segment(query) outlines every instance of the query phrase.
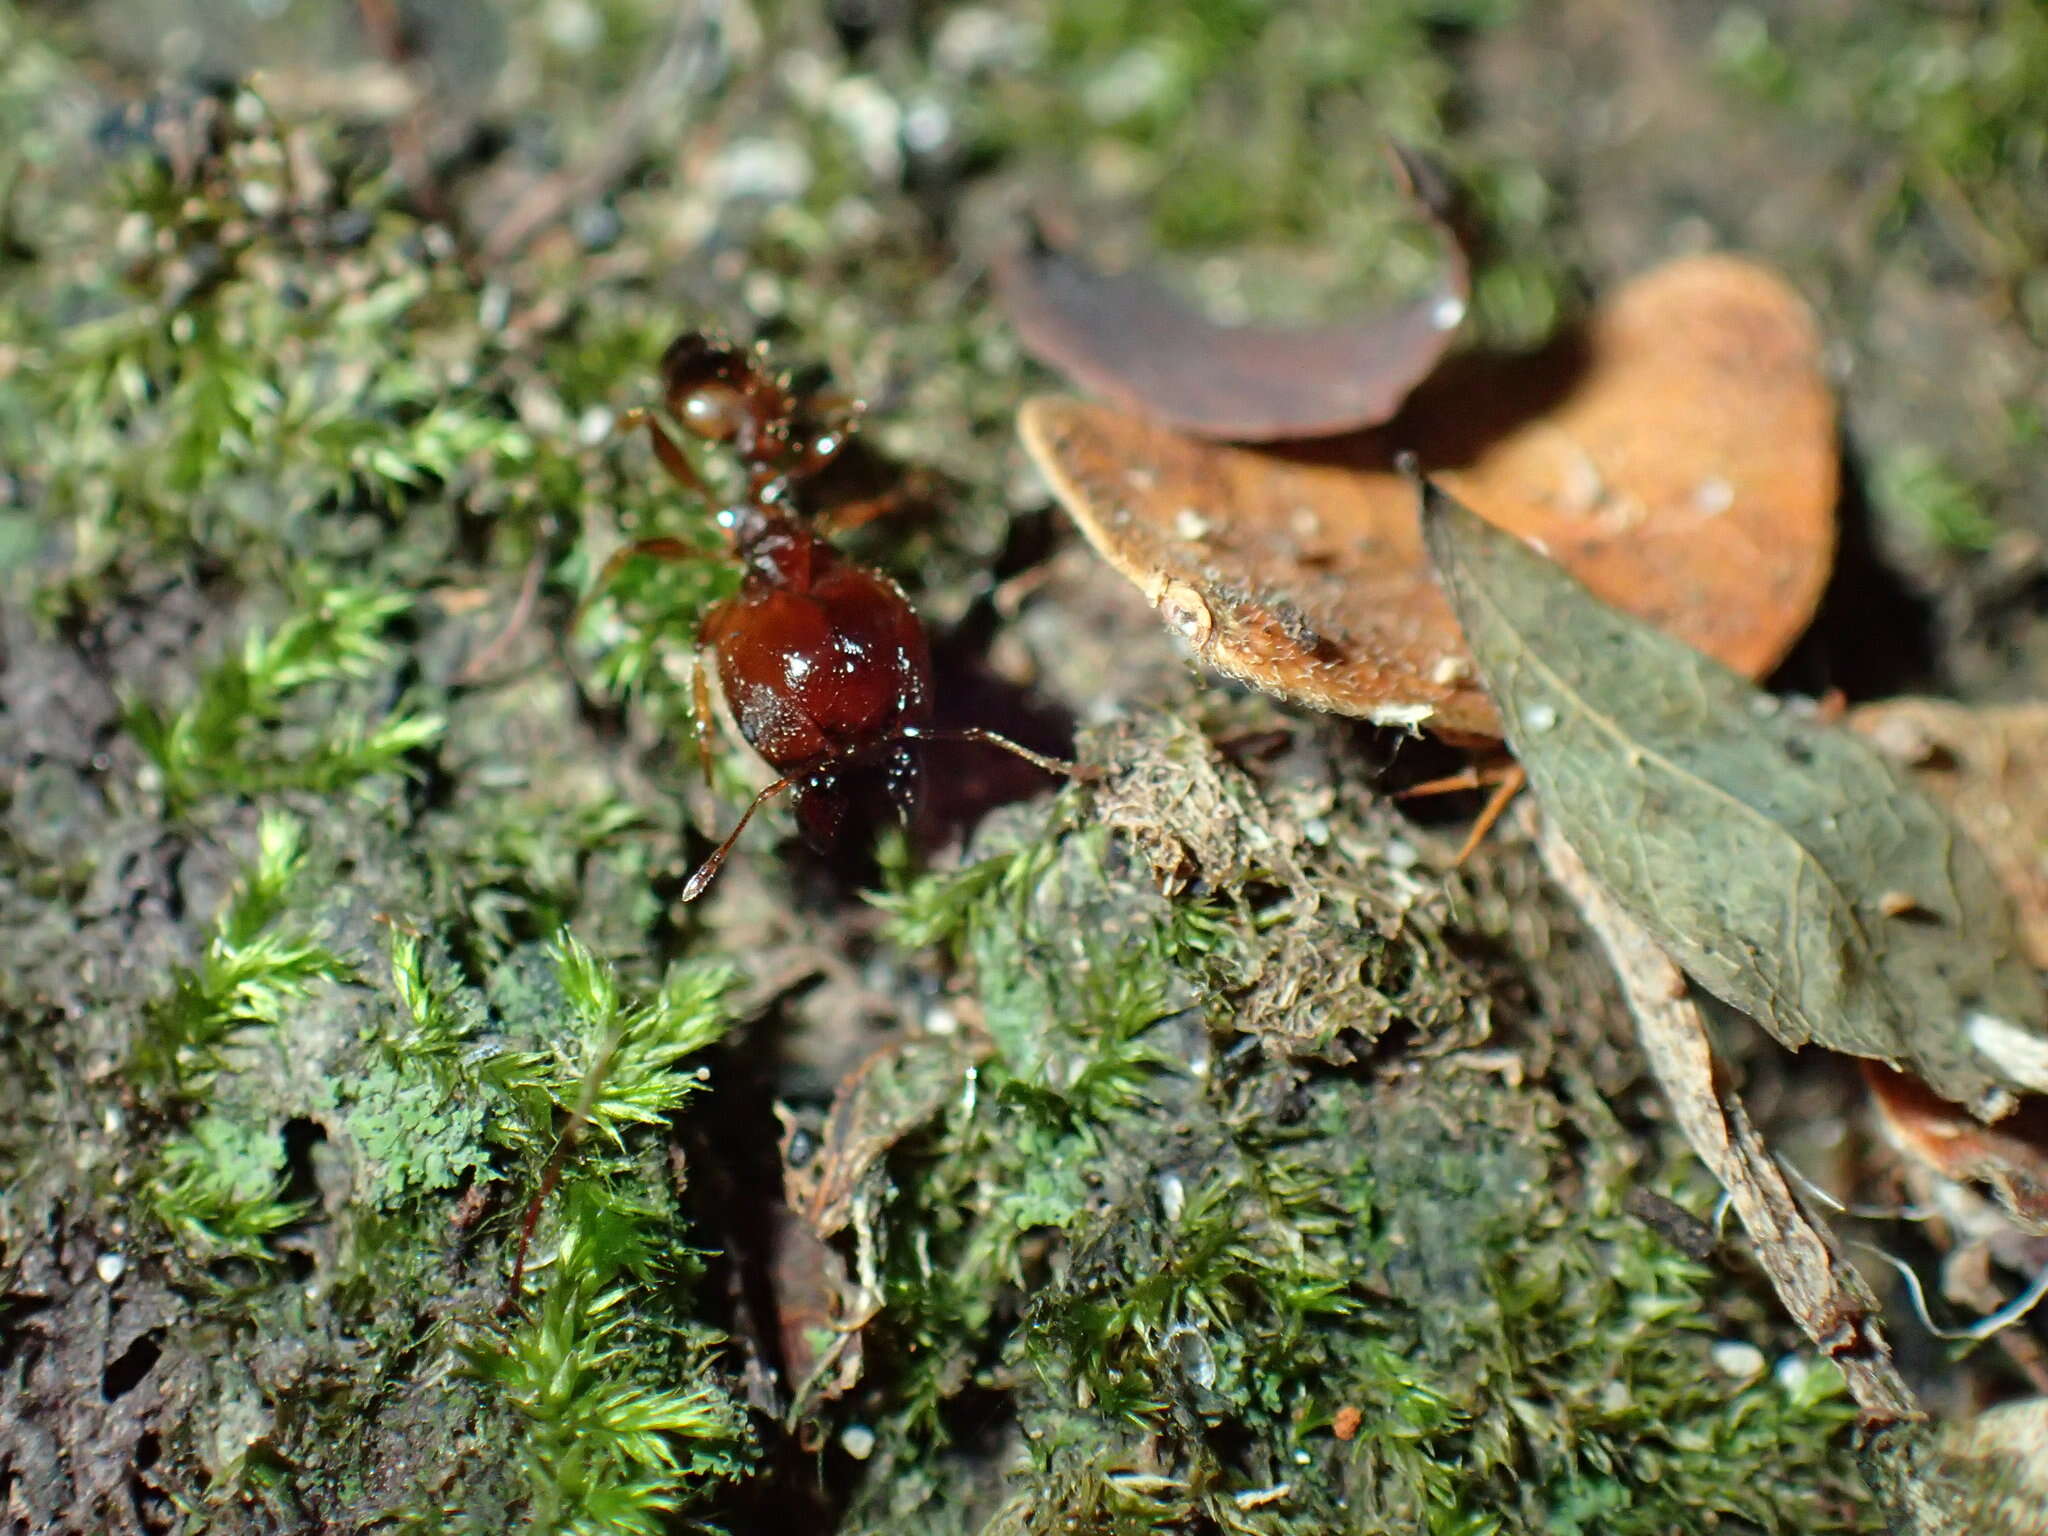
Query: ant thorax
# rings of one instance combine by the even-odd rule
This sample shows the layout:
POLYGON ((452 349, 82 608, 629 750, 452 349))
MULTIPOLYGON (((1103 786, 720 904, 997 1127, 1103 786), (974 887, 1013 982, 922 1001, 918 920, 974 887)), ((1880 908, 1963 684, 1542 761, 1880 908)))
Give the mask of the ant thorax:
POLYGON ((748 509, 753 515, 739 524, 734 533, 734 552, 743 567, 748 584, 800 593, 808 592, 815 581, 840 562, 831 546, 790 516, 771 514, 758 507, 748 509))

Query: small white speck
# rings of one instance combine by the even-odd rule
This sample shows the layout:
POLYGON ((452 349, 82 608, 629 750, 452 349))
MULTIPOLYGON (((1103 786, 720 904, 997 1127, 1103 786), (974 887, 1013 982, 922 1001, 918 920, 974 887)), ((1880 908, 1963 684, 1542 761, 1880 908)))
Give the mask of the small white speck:
POLYGON ((1313 1460, 1311 1453, 1304 1449, 1298 1449, 1294 1454, 1294 1460, 1297 1465, 1304 1466, 1311 1465, 1313 1460))
POLYGON ((913 103, 904 114, 902 134, 905 145, 916 155, 931 155, 948 147, 953 137, 953 118, 944 103, 933 99, 923 99, 913 103))
POLYGON ((1768 1364, 1763 1352, 1748 1342, 1736 1340, 1725 1340, 1715 1343, 1710 1350, 1710 1356, 1716 1368, 1725 1375, 1741 1381, 1753 1380, 1766 1372, 1768 1364))
POLYGON ((711 194, 720 202, 749 197, 771 203, 791 202, 808 189, 814 172, 811 161, 805 151, 791 143, 765 138, 741 138, 732 141, 710 164, 703 179, 711 194))
POLYGON ((1812 1362, 1802 1355, 1795 1353, 1783 1356, 1773 1372, 1779 1384, 1789 1392, 1797 1392, 1802 1389, 1812 1372, 1812 1362))
POLYGON ((877 79, 862 74, 842 77, 828 89, 826 105, 830 114, 847 134, 867 170, 877 183, 894 185, 903 173, 903 108, 877 79))
POLYGON ((1445 294, 1437 300, 1431 311, 1431 323, 1437 329, 1446 331, 1454 328, 1462 322, 1467 312, 1467 302, 1457 295, 1445 294))
POLYGON ((1972 1012, 1965 1019, 1966 1034, 1975 1050, 1995 1063, 2009 1079, 2036 1092, 2048 1092, 2048 1040, 2036 1031, 2023 1028, 1988 1012, 1972 1012))
POLYGON ((1462 656, 1447 655, 1439 659, 1431 670, 1431 681, 1440 686, 1451 686, 1469 680, 1472 674, 1470 663, 1462 656))
POLYGON ((840 1437, 842 1448, 857 1461, 864 1461, 872 1455, 876 1447, 877 1437, 872 1428, 859 1424, 850 1424, 842 1431, 840 1437))
POLYGON ((125 1259, 119 1252, 102 1252, 95 1261, 95 1270, 102 1283, 111 1286, 119 1280, 125 1271, 125 1259))
POLYGON ((1556 725, 1558 717, 1555 708, 1547 704, 1538 702, 1529 706, 1524 713, 1524 722, 1528 729, 1534 732, 1542 732, 1550 730, 1556 725))
POLYGON ((1214 615, 1200 592, 1188 583, 1174 580, 1167 582, 1154 602, 1164 622, 1199 652, 1207 645, 1214 632, 1214 615))
POLYGON ((1207 521, 1195 508, 1183 507, 1175 514, 1174 527, 1176 537, 1184 541, 1197 541, 1206 537, 1211 529, 1207 521))
POLYGON ((1178 1222, 1185 1208, 1185 1184, 1178 1175, 1169 1172, 1161 1174, 1157 1180, 1157 1193, 1162 1214, 1168 1222, 1178 1222))
POLYGON ((741 286, 741 299, 748 309, 757 316, 768 317, 779 315, 784 307, 784 290, 781 281, 772 274, 759 269, 747 274, 741 286))
POLYGON ((1234 1501, 1241 1510, 1252 1510, 1284 1500, 1291 1493, 1291 1483, 1277 1483, 1264 1488, 1247 1490, 1234 1495, 1234 1501))
POLYGON ((1217 1378, 1217 1370, 1214 1352, 1207 1339, 1197 1327, 1182 1323, 1169 1331, 1165 1340, 1177 1353, 1187 1377, 1199 1387, 1206 1389, 1213 1387, 1217 1378))
POLYGON ((1769 694, 1758 694, 1753 697, 1750 704, 1751 712, 1759 718, 1768 718, 1777 715, 1783 707, 1782 701, 1778 696, 1769 694))
POLYGON ((1734 504, 1735 494, 1733 485, 1724 478, 1716 476, 1703 481, 1695 490, 1693 500, 1697 510, 1706 515, 1717 515, 1726 511, 1734 504))
POLYGON ((592 406, 584 411, 578 420, 576 431, 578 439, 583 446, 595 446, 605 440, 614 430, 616 419, 612 411, 602 406, 592 406))
POLYGON ((927 1033, 936 1036, 952 1036, 958 1032, 959 1024, 957 1016, 949 1006, 940 1004, 932 1007, 925 1015, 924 1026, 927 1033))
POLYGON ((1328 844, 1330 836, 1330 829, 1326 820, 1318 816, 1313 816, 1304 820, 1301 827, 1303 837, 1311 846, 1322 847, 1328 844))
POLYGON ((1412 728, 1422 724, 1435 714, 1434 705, 1423 703, 1410 704, 1386 704, 1375 706, 1366 716, 1373 724, 1382 726, 1412 728))
POLYGON ((1157 485, 1157 473, 1149 468, 1139 467, 1131 467, 1124 472, 1124 478, 1127 485, 1133 490, 1140 493, 1147 493, 1157 485))

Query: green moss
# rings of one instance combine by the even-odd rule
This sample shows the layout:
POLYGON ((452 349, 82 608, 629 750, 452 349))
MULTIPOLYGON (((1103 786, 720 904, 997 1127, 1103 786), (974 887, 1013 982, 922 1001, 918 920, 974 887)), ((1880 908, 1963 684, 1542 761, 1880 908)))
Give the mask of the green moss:
POLYGON ((276 1127, 252 1124, 225 1114, 206 1114, 161 1147, 159 1169, 148 1186, 147 1199, 152 1213, 190 1255, 208 1258, 224 1255, 267 1257, 268 1241, 279 1231, 305 1217, 308 1203, 284 1198, 285 1155, 276 1127))
POLYGON ((1923 447, 1909 445, 1893 449, 1878 461, 1874 490, 1888 517, 1903 527, 1916 529, 1925 540, 1944 552, 1968 555, 1989 551, 2001 529, 1985 506, 1985 498, 1923 447))
MULTIPOLYGON (((1445 1055, 1429 1074, 1371 1079, 1259 1050, 1231 999, 1272 963, 1231 920, 1244 888, 1214 884, 1198 902, 1152 897, 1113 844, 1058 817, 1017 824, 959 872, 920 878, 890 899, 900 939, 947 946, 988 1043, 931 1129, 904 1135, 856 1247, 875 1255, 882 1308, 867 1349, 894 1362, 887 1402, 862 1419, 881 1438, 852 1528, 877 1530, 909 1518, 972 1531, 962 1512, 1003 1502, 1026 1527, 1146 1532, 1192 1523, 1245 1531, 1706 1531, 1733 1519, 1772 1532, 1858 1528, 1836 1502, 1850 1472, 1839 1432, 1851 1416, 1835 1373, 1820 1368, 1746 1380, 1712 1364, 1716 1340, 1772 1341, 1756 1314, 1714 1312, 1714 1277, 1619 1211, 1635 1175, 1620 1160, 1572 1147, 1564 1106, 1545 1088, 1485 1080, 1445 1055), (986 1444, 992 1400, 1001 1403, 1011 1477, 974 1488, 947 1478, 939 1451, 972 1420, 986 1444)), ((1426 927, 1350 931, 1357 948, 1416 946, 1405 972, 1458 974, 1426 927)), ((1244 843, 1286 856, 1285 812, 1253 800, 1244 843)), ((1095 740, 1089 755, 1142 778, 1152 749, 1095 740)), ((1187 823, 1160 828, 1186 848, 1214 834, 1187 823)), ((1200 778, 1181 767, 1182 805, 1203 805, 1200 778)), ((1255 888, 1273 874, 1253 863, 1239 877, 1255 888)), ((1457 1020, 1443 1018, 1438 1049, 1458 1038, 1457 1020)), ((1269 911, 1267 930, 1303 918, 1269 911)))
POLYGON ((193 697, 172 711, 140 698, 129 700, 127 727, 160 771, 165 797, 181 810, 206 794, 300 789, 336 794, 373 775, 401 770, 409 757, 432 744, 444 729, 444 717, 407 701, 373 714, 367 684, 387 679, 397 655, 384 632, 412 606, 408 596, 357 585, 334 585, 310 593, 305 608, 271 631, 251 629, 236 652, 200 677, 193 697))
MULTIPOLYGON (((1171 719, 1089 746, 1117 775, 990 827, 960 869, 890 877, 888 929, 792 880, 765 845, 713 908, 676 910, 690 780, 688 652, 701 614, 734 583, 707 514, 608 429, 679 327, 762 328, 873 400, 872 437, 930 472, 934 511, 866 529, 864 551, 911 580, 942 638, 1031 550, 1009 421, 1033 375, 978 286, 982 194, 1063 188, 1089 235, 1199 258, 1207 297, 1309 315, 1418 279, 1435 257, 1394 195, 1379 148, 1388 132, 1449 149, 1494 240, 1476 299, 1485 339, 1532 340, 1562 312, 1566 212, 1533 148, 1485 161, 1463 144, 1459 51, 1519 13, 1494 4, 1047 4, 938 12, 849 55, 814 6, 764 6, 765 43, 734 27, 692 89, 659 102, 646 165, 616 187, 617 260, 557 241, 487 273, 407 205, 377 134, 281 120, 253 93, 160 98, 103 124, 89 78, 0 4, 0 460, 0 549, 37 658, 71 659, 125 701, 40 753, 29 836, 0 840, 0 911, 81 950, 77 978, 40 963, 9 989, 2 1243, 115 1253, 162 1327, 155 1464, 116 1467, 100 1519, 188 1524, 647 1531, 777 1507, 817 1466, 853 1528, 1597 1531, 1849 1527, 1839 1390, 1741 1284, 1687 1262, 1619 1211, 1624 1190, 1679 1175, 1615 1156, 1569 1042, 1532 1044, 1496 983, 1523 952, 1504 927, 1476 971, 1468 918, 1361 786, 1293 762, 1251 779, 1216 757, 1199 722, 1171 719), (802 1102, 848 1188, 821 1274, 846 1273, 842 1331, 788 1303, 741 1344, 678 1184, 686 1118, 720 1148, 768 1134, 757 1104, 705 1094, 735 1009, 762 1016, 733 1072, 754 1084, 776 1052, 866 1041, 877 995, 899 1000, 888 1054, 867 1067, 873 1134, 854 1147, 802 1102), (807 160, 796 198, 719 198, 727 142, 767 138, 807 160), (943 118, 951 144, 893 173, 848 128, 851 108, 943 118), (568 631, 610 548, 645 535, 686 540, 705 558, 632 564, 568 631), (807 1325, 815 1360, 787 1441, 766 1357, 807 1325), (506 1302, 526 1212, 560 1150, 519 1295, 506 1302), (1792 1363, 1752 1379, 1717 1366, 1733 1343, 1792 1363), (862 981, 857 1032, 847 1033, 841 969, 862 981), (835 985, 784 990, 821 963, 835 985)), ((1999 49, 1936 50, 1944 79, 1859 44, 1842 57, 1891 74, 1871 100, 2006 241, 2029 154, 2027 19, 1999 12, 1999 49)), ((540 80, 521 117, 549 164, 611 141, 612 107, 673 20, 660 5, 515 8, 511 77, 540 80)), ((1776 20, 1722 38, 1733 91, 1820 101, 1803 32, 1776 20)), ((1928 460, 1879 490, 1953 547, 2005 481, 1928 460)), ((1946 193, 1918 172, 1877 233, 1918 238, 1946 193)), ((2014 408, 2013 462, 2039 435, 2014 408)), ((1356 766, 1351 739, 1309 753, 1356 766)), ((730 1256, 753 1275, 782 1249, 730 1256)))
POLYGON ((176 1101, 201 1097, 226 1065, 225 1050, 239 1030, 278 1027, 320 983, 338 981, 349 975, 347 964, 314 934, 301 909, 304 854, 303 827, 284 813, 272 813, 259 823, 257 863, 218 917, 198 968, 173 970, 171 993, 151 1008, 129 1067, 138 1084, 176 1101))

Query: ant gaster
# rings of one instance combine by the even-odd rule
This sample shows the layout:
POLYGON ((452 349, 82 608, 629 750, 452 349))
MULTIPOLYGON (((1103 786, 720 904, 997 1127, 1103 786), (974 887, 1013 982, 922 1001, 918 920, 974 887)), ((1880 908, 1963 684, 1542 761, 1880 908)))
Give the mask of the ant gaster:
MULTIPOLYGON (((693 900, 710 884, 759 806, 792 790, 800 827, 816 847, 833 841, 848 809, 841 773, 860 764, 879 764, 891 799, 907 818, 919 787, 915 743, 936 740, 979 742, 1002 748, 1052 773, 1074 775, 1075 765, 1045 757, 986 729, 932 727, 931 660, 924 627, 899 586, 885 575, 848 559, 817 531, 798 504, 798 491, 837 459, 849 441, 856 408, 830 397, 799 395, 766 368, 758 352, 695 332, 680 335, 665 351, 659 371, 667 412, 685 432, 732 448, 747 469, 747 493, 716 513, 743 574, 740 592, 711 609, 702 621, 693 687, 699 753, 708 779, 711 710, 701 653, 712 653, 726 700, 744 738, 781 776, 756 796, 729 835, 688 880, 681 899, 693 900)), ((650 412, 636 408, 621 417, 621 429, 646 428, 659 462, 678 483, 713 506, 720 504, 681 448, 650 412)), ((598 586, 633 558, 698 559, 702 554, 675 539, 656 538, 629 544, 607 563, 598 586)))

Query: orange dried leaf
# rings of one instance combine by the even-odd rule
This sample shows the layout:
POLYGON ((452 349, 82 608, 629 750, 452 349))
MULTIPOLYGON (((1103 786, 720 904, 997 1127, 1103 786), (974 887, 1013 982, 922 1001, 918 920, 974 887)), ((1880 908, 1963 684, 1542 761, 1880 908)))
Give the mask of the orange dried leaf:
POLYGON ((1681 259, 1631 282, 1596 310, 1584 327, 1529 358, 1464 357, 1439 369, 1391 424, 1344 438, 1263 450, 1200 441, 1114 409, 1051 396, 1028 401, 1019 417, 1023 441, 1095 548, 1136 585, 1211 666, 1298 704, 1390 724, 1424 724, 1441 735, 1498 737, 1499 718, 1476 682, 1461 637, 1422 552, 1413 487, 1392 468, 1396 452, 1413 450, 1424 470, 1483 516, 1536 542, 1599 596, 1754 677, 1769 672, 1811 620, 1833 562, 1838 481, 1833 402, 1822 373, 1819 336, 1802 301, 1773 273, 1731 257, 1681 259))

